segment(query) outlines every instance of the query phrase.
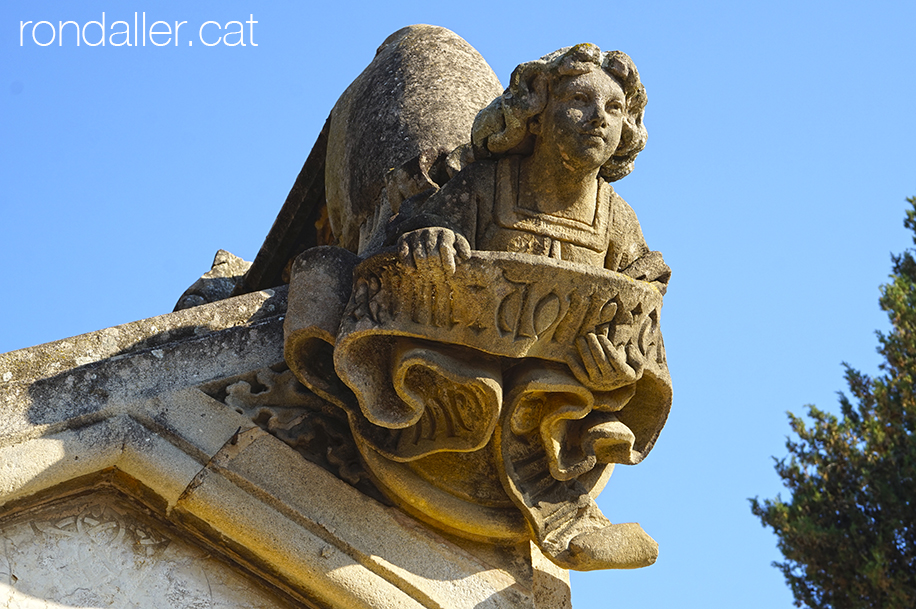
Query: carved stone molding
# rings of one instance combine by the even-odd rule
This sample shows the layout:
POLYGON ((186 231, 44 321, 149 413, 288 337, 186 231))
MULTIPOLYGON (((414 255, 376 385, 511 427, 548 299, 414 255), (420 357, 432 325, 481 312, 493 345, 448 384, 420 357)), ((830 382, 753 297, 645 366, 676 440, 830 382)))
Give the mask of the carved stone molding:
MULTIPOLYGON (((129 521, 113 527, 111 514, 90 509, 37 520, 49 535, 66 535, 82 528, 104 542, 120 532, 145 554, 168 535, 222 555, 238 571, 251 574, 299 607, 365 609, 449 607, 546 609, 542 595, 564 590, 568 601, 568 579, 524 543, 495 552, 470 544, 459 545, 361 492, 314 462, 253 422, 252 417, 278 434, 296 433, 296 417, 323 411, 283 369, 282 336, 286 288, 270 293, 255 293, 11 353, 0 354, 0 529, 19 523, 28 513, 65 498, 111 488, 138 510, 152 512, 163 530, 146 524, 133 530, 129 521)), ((345 414, 334 406, 337 418, 345 414)))

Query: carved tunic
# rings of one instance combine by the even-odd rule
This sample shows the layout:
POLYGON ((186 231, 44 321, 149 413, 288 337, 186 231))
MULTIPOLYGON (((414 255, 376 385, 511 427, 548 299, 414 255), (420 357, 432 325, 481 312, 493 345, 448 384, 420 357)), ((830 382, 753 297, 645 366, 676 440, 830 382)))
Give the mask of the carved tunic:
MULTIPOLYGON (((477 161, 461 171, 438 192, 423 203, 417 213, 427 215, 436 224, 450 228, 466 236, 473 250, 504 251, 539 255, 616 271, 620 271, 649 252, 634 212, 606 181, 599 179, 594 217, 591 223, 550 215, 527 208, 524 201, 519 201, 519 172, 521 157, 509 156, 496 161, 477 161)), ((405 206, 404 212, 409 214, 414 211, 405 206)))

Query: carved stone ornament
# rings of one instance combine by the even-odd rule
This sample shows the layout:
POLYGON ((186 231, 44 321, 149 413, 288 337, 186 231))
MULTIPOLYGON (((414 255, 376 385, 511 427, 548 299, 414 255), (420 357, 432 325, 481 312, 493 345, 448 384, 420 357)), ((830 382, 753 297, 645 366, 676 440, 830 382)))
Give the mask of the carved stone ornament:
POLYGON ((460 536, 495 543, 517 543, 531 537, 558 566, 579 570, 644 567, 656 561, 658 545, 635 523, 611 524, 594 503, 616 463, 636 465, 650 452, 666 420, 671 404, 671 386, 660 327, 662 300, 670 274, 659 253, 648 249, 633 211, 609 184, 627 174, 647 138, 642 120, 646 94, 630 57, 583 43, 519 66, 501 96, 488 66, 463 40, 444 29, 417 25, 392 35, 331 113, 326 176, 332 243, 304 251, 292 264, 284 353, 290 369, 311 391, 345 413, 367 473, 390 500, 427 523, 460 536))

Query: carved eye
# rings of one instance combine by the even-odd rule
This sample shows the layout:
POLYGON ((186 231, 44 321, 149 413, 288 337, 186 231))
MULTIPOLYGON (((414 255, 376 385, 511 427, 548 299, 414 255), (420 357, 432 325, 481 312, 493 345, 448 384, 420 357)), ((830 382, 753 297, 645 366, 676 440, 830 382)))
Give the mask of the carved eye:
POLYGON ((609 113, 619 113, 623 112, 623 102, 616 100, 611 100, 606 105, 606 111, 609 113))
POLYGON ((587 94, 580 92, 573 94, 572 99, 573 101, 584 104, 588 102, 589 98, 587 94))

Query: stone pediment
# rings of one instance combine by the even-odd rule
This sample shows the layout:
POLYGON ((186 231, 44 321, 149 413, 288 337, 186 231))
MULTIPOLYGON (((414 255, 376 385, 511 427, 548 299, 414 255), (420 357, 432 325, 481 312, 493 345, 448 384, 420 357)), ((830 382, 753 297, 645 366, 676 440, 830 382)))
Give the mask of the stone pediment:
MULTIPOLYGON (((294 449, 283 433, 304 422, 270 402, 284 390, 283 339, 286 287, 251 294, 18 351, 0 355, 0 532, 8 533, 13 523, 27 522, 59 502, 111 494, 157 522, 162 532, 220 555, 237 571, 251 574, 294 604, 316 607, 557 607, 569 603, 566 573, 548 562, 528 543, 496 548, 439 535, 400 511, 368 495, 372 490, 355 465, 348 469, 341 442, 331 451, 333 420, 316 433, 328 462, 310 461, 306 438, 294 449)), ((307 394, 285 404, 308 409, 307 394)))
POLYGON ((34 510, 28 511, 0 526, 0 537, 4 542, 4 552, 0 559, 0 577, 4 582, 0 603, 4 607, 76 607, 85 608, 118 607, 171 607, 177 609, 204 607, 215 609, 270 609, 289 608, 300 605, 281 596, 244 572, 213 556, 209 550, 189 542, 136 503, 107 489, 60 498, 34 510))

